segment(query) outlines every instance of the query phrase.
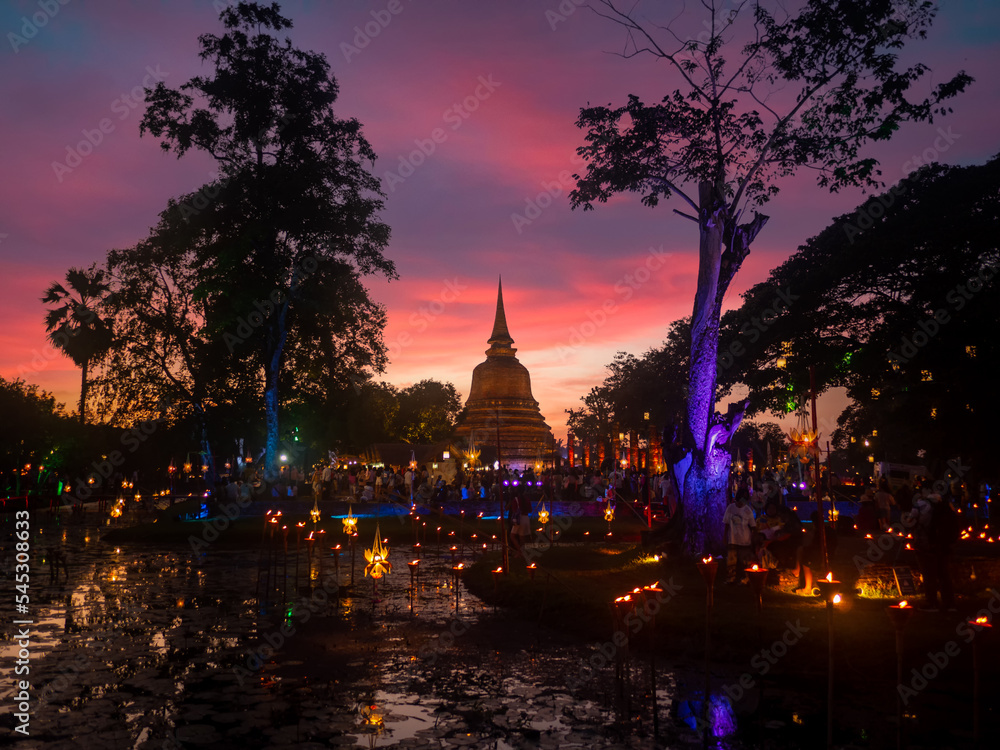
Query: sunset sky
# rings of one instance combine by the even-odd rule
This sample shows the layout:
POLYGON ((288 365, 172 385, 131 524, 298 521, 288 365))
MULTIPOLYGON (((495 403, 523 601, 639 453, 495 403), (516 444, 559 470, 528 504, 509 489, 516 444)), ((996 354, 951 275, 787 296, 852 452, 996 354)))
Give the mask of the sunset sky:
MULTIPOLYGON (((604 378, 604 367, 620 349, 639 354, 662 341, 668 323, 690 314, 697 271, 697 235, 694 225, 671 212, 679 203, 644 209, 635 196, 620 197, 589 213, 569 210, 570 173, 582 170, 574 151, 584 140, 574 121, 583 105, 623 103, 631 92, 651 102, 674 88, 666 66, 650 58, 622 59, 623 31, 568 0, 506 0, 492 3, 426 0, 306 1, 282 3, 295 46, 325 53, 341 86, 337 115, 359 119, 379 158, 374 167, 387 195, 383 218, 393 229, 388 255, 398 265, 399 281, 371 280, 369 289, 388 309, 387 343, 392 361, 383 379, 402 387, 428 377, 453 382, 465 399, 473 367, 484 359, 501 273, 508 325, 544 416, 559 438, 565 435, 565 411, 604 378)), ((178 0, 37 2, 16 0, 0 6, 0 172, 0 292, 6 324, 0 331, 0 376, 21 377, 52 391, 72 409, 78 397, 79 372, 67 358, 52 355, 44 339, 42 292, 70 267, 103 262, 107 249, 131 245, 144 236, 170 197, 195 190, 209 180, 214 164, 203 154, 165 155, 151 136, 140 138, 141 87, 162 79, 172 88, 209 69, 198 60, 198 34, 222 31, 213 3, 178 0), (98 142, 78 163, 67 156, 88 134, 98 142)), ((931 125, 906 126, 893 141, 873 149, 888 183, 904 178, 925 154, 953 164, 981 163, 1000 150, 1000 4, 984 0, 947 1, 926 41, 911 44, 904 57, 929 64, 928 83, 939 83, 963 68, 977 79, 969 92, 953 101, 954 114, 931 125)), ((730 291, 729 305, 812 235, 863 200, 859 190, 832 195, 815 186, 814 173, 804 169, 764 210, 771 218, 730 291)), ((696 36, 701 30, 700 2, 643 4, 668 9, 680 35, 696 36)))

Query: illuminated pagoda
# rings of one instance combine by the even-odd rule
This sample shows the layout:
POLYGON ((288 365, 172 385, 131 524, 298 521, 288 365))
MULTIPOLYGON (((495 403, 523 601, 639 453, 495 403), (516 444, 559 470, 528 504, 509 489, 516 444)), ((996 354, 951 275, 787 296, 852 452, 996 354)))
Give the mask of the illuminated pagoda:
POLYGON ((550 464, 554 441, 551 431, 540 412, 538 403, 532 396, 529 371, 516 358, 504 311, 501 280, 498 286, 498 295, 494 325, 488 342, 487 359, 473 370, 471 389, 465 407, 464 417, 456 429, 455 437, 485 449, 492 448, 490 455, 494 453, 499 439, 500 460, 503 464, 515 468, 550 464))

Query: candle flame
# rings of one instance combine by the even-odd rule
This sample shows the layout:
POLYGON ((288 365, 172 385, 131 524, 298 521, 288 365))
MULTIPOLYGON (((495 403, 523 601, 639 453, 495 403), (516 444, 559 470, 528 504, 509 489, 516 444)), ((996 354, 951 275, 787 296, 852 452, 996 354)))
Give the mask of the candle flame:
POLYGON ((988 617, 984 616, 981 616, 976 618, 975 622, 977 623, 975 624, 987 624, 988 622, 988 617))
POLYGON ((502 566, 494 570, 495 573, 502 573, 503 571, 503 570, 502 566))
POLYGON ((752 566, 752 570, 757 571, 759 568, 760 567, 756 564, 755 564, 752 566))
POLYGON ((830 582, 834 581, 833 580, 832 572, 828 572, 827 576, 826 577, 826 581, 830 582))
POLYGON ((707 557, 702 558, 702 562, 706 564, 710 563, 714 560, 711 556, 707 556, 707 557))
POLYGON ((909 605, 907 600, 903 600, 899 603, 898 607, 901 609, 903 608, 907 608, 911 605, 909 605))

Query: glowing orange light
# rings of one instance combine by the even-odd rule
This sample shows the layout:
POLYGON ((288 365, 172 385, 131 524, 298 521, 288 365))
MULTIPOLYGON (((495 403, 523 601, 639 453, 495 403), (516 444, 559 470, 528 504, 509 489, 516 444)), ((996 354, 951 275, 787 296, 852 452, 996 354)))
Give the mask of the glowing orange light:
POLYGON ((377 524, 373 548, 365 550, 365 558, 368 563, 365 569, 365 576, 371 575, 372 578, 376 579, 380 578, 384 575, 391 573, 392 566, 387 559, 389 552, 388 548, 384 547, 380 537, 378 525, 377 524))
POLYGON ((902 609, 902 608, 906 608, 910 606, 906 600, 904 600, 899 603, 898 607, 902 609))
POLYGON ((714 560, 711 556, 706 557, 702 558, 702 562, 706 564, 710 563, 714 560))
POLYGON ((344 534, 353 535, 357 527, 357 519, 353 517, 351 506, 349 505, 348 515, 342 520, 344 534))
POLYGON ((842 599, 840 594, 835 594, 833 598, 833 602, 834 604, 838 604, 840 603, 842 599))
POLYGON ((986 624, 989 622, 988 617, 984 616, 981 616, 976 618, 975 623, 978 624, 986 624))
POLYGON ((826 579, 828 582, 832 582, 833 581, 832 572, 828 572, 826 579))

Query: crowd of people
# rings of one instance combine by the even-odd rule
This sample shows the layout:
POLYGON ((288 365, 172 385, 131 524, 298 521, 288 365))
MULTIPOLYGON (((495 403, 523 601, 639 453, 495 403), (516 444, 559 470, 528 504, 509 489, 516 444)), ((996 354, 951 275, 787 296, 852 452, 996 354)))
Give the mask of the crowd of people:
POLYGON ((615 469, 605 472, 580 468, 545 469, 537 472, 533 469, 489 468, 473 471, 460 470, 449 479, 422 464, 415 467, 353 464, 348 466, 332 466, 328 464, 316 464, 310 474, 294 466, 284 466, 270 493, 280 497, 297 497, 309 494, 318 499, 355 499, 362 502, 389 499, 413 501, 456 501, 495 498, 497 482, 530 482, 539 489, 544 499, 570 501, 603 499, 610 494, 620 498, 650 500, 655 503, 663 503, 669 516, 677 506, 677 489, 667 472, 651 474, 633 469, 615 469))
MULTIPOLYGON (((962 481, 932 483, 919 478, 912 488, 904 481, 893 490, 883 476, 877 483, 864 485, 853 515, 839 514, 838 523, 827 522, 824 528, 828 560, 832 560, 837 550, 838 533, 846 530, 867 535, 902 533, 910 540, 923 583, 925 609, 954 611, 954 590, 949 570, 954 545, 961 535, 961 513, 974 525, 989 518, 987 496, 984 488, 973 498, 962 481)), ((727 550, 727 583, 734 584, 743 581, 745 570, 755 564, 762 568, 790 570, 798 580, 798 592, 815 593, 813 571, 823 565, 819 510, 812 510, 809 524, 803 524, 780 490, 781 482, 770 478, 759 484, 739 486, 723 517, 727 550)), ((823 482, 824 508, 831 508, 829 487, 823 482)), ((842 495, 841 506, 854 510, 853 502, 845 503, 842 495)))
MULTIPOLYGON (((388 501, 434 505, 473 499, 501 500, 500 487, 507 484, 505 507, 512 546, 519 549, 520 529, 528 530, 532 502, 603 500, 609 497, 657 504, 662 521, 671 519, 678 507, 678 488, 671 475, 615 467, 603 472, 592 468, 566 467, 538 471, 502 468, 458 472, 448 479, 425 466, 318 465, 309 474, 293 466, 284 467, 280 478, 270 491, 278 497, 310 494, 317 499, 351 499, 361 502, 388 501)), ((863 487, 855 505, 843 503, 847 496, 836 487, 836 478, 824 476, 820 485, 829 509, 831 494, 841 498, 842 507, 850 508, 854 515, 841 514, 840 523, 827 522, 824 533, 828 560, 836 554, 838 535, 848 528, 861 534, 889 533, 895 523, 904 525, 913 535, 913 546, 924 582, 928 607, 950 609, 955 603, 948 567, 952 546, 958 537, 957 512, 967 513, 972 522, 985 517, 987 506, 983 489, 971 496, 962 482, 934 485, 922 480, 912 487, 906 482, 891 489, 886 477, 863 487)), ((765 473, 756 481, 737 482, 723 519, 727 556, 727 584, 739 583, 750 565, 788 570, 798 581, 798 591, 814 592, 814 571, 823 567, 819 510, 812 510, 809 522, 803 523, 794 507, 811 496, 801 485, 778 473, 765 473)), ((234 481, 226 484, 225 495, 233 498, 249 494, 251 481, 234 481)))

